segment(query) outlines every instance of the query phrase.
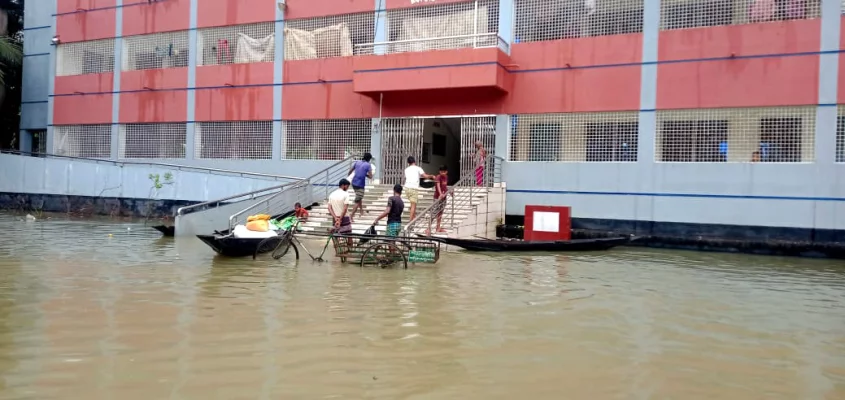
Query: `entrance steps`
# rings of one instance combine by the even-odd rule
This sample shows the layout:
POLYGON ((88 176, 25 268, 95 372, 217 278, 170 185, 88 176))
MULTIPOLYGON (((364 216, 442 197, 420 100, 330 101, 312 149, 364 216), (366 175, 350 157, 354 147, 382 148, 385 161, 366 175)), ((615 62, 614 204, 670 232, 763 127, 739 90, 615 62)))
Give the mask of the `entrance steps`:
MULTIPOLYGON (((472 217, 479 208, 487 205, 488 190, 481 190, 475 187, 472 191, 472 199, 467 199, 470 188, 455 188, 455 196, 463 200, 454 202, 449 201, 443 214, 441 227, 448 232, 441 236, 457 237, 460 225, 472 217)), ((362 234, 372 225, 374 220, 386 209, 388 198, 393 195, 392 191, 393 185, 380 184, 366 187, 363 202, 365 213, 362 217, 356 213, 352 227, 353 233, 362 234)), ((308 220, 300 224, 301 231, 328 231, 332 226, 332 220, 327 207, 327 203, 324 201, 310 211, 308 220)), ((431 206, 434 202, 434 189, 419 189, 419 200, 416 211, 418 216, 431 206)), ((403 228, 410 222, 410 204, 403 194, 405 206, 402 221, 403 228)), ((376 231, 382 235, 386 230, 386 217, 376 225, 376 231)), ((354 204, 354 191, 350 189, 348 202, 350 212, 354 204)), ((423 234, 427 226, 415 229, 415 233, 423 234)), ((501 208, 502 214, 505 208, 501 208)), ((435 226, 430 227, 434 231, 435 226)))

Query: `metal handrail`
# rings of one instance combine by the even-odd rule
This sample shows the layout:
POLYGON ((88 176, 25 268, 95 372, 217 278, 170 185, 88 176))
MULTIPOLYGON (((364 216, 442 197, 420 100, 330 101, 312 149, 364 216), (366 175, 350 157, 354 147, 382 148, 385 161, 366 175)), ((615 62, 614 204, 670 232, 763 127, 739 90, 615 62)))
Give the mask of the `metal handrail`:
MULTIPOLYGON (((431 222, 434 213, 438 212, 441 206, 445 212, 447 200, 451 199, 451 205, 450 226, 455 227, 455 215, 457 208, 466 203, 471 205, 474 198, 474 189, 479 188, 476 184, 474 176, 469 176, 461 179, 449 188, 443 198, 437 200, 408 223, 403 229, 403 234, 407 235, 413 233, 420 221, 427 218, 431 222), (469 188, 467 196, 460 195, 457 204, 455 198, 456 188, 469 188)), ((491 184, 501 182, 501 166, 505 158, 491 155, 485 163, 485 176, 490 171, 492 180, 491 184), (492 172, 489 168, 491 159, 495 161, 492 172)), ((482 187, 486 188, 486 185, 482 187)))
POLYGON ((269 174, 241 171, 237 171, 214 168, 189 166, 174 164, 149 162, 127 161, 118 161, 106 159, 90 158, 60 155, 47 153, 30 152, 10 150, 0 150, 0 153, 16 155, 27 155, 31 156, 75 160, 98 163, 105 163, 117 166, 135 165, 136 166, 151 166, 171 168, 182 171, 189 171, 206 172, 212 174, 220 174, 233 175, 243 177, 248 177, 269 178, 275 180, 283 179, 288 180, 302 180, 302 177, 269 174))
POLYGON ((190 212, 197 208, 203 207, 228 201, 247 196, 250 196, 248 200, 256 198, 264 192, 275 191, 273 190, 283 189, 288 186, 301 182, 301 179, 293 182, 289 182, 284 184, 257 190, 245 193, 238 194, 223 198, 185 206, 177 209, 177 216, 187 214, 189 210, 190 212))
POLYGON ((271 201, 283 195, 287 194, 288 190, 295 188, 300 188, 306 186, 312 186, 315 184, 311 181, 314 181, 325 175, 326 179, 325 185, 327 190, 326 197, 328 197, 328 180, 330 179, 329 172, 333 169, 343 164, 360 157, 360 154, 354 154, 317 172, 307 178, 298 181, 284 187, 279 192, 274 194, 263 201, 253 204, 229 217, 229 232, 233 232, 238 217, 243 215, 253 210, 263 204, 270 204, 271 201))

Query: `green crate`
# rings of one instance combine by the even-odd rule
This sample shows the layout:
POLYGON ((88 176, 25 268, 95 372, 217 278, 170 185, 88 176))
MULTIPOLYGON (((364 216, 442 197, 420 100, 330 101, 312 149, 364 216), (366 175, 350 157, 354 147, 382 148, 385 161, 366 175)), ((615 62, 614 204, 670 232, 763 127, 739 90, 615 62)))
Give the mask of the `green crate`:
POLYGON ((408 257, 408 262, 417 263, 435 263, 435 250, 410 250, 408 257))

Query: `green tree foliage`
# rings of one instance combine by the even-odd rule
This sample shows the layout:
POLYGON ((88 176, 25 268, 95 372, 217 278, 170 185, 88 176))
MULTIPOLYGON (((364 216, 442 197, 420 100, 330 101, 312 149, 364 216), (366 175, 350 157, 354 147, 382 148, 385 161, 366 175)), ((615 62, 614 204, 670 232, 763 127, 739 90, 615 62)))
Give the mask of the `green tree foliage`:
POLYGON ((6 12, 8 17, 7 35, 0 37, 0 149, 16 148, 20 122, 22 71, 23 14, 24 0, 0 0, 0 9, 6 12))

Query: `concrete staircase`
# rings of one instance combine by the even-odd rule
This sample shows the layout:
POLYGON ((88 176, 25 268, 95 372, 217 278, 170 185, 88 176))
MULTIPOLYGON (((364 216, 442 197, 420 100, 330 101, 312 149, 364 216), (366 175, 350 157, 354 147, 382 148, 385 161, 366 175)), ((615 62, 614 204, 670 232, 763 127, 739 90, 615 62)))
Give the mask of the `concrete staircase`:
MULTIPOLYGON (((489 195, 497 189, 481 190, 475 187, 472 191, 472 198, 469 199, 469 188, 455 188, 455 195, 460 201, 450 202, 447 205, 442 218, 442 228, 448 230, 444 236, 455 237, 462 237, 460 227, 468 220, 476 221, 478 211, 482 208, 486 214, 491 210, 498 209, 503 218, 504 212, 504 201, 503 188, 497 188, 501 193, 501 207, 489 207, 489 195)), ((382 213, 387 206, 387 200, 392 194, 392 185, 372 185, 365 188, 366 193, 363 202, 366 213, 362 216, 356 215, 352 228, 354 233, 362 234, 371 226, 376 217, 382 213)), ((302 231, 326 231, 332 227, 331 217, 324 201, 310 211, 309 219, 300 225, 302 231)), ((434 202, 434 189, 420 189, 419 198, 416 211, 418 216, 431 206, 434 202)), ((403 214, 402 223, 404 228, 410 221, 410 204, 404 196, 405 210, 403 214)), ((386 218, 383 218, 376 227, 377 232, 382 235, 386 229, 386 218)), ((354 192, 350 189, 349 205, 350 211, 353 206, 354 192)), ((415 233, 423 233, 428 225, 416 229, 415 233)), ((494 223, 499 216, 493 218, 494 223)), ((436 228, 432 226, 432 231, 436 228)), ((495 232, 495 223, 493 230, 495 232)))

